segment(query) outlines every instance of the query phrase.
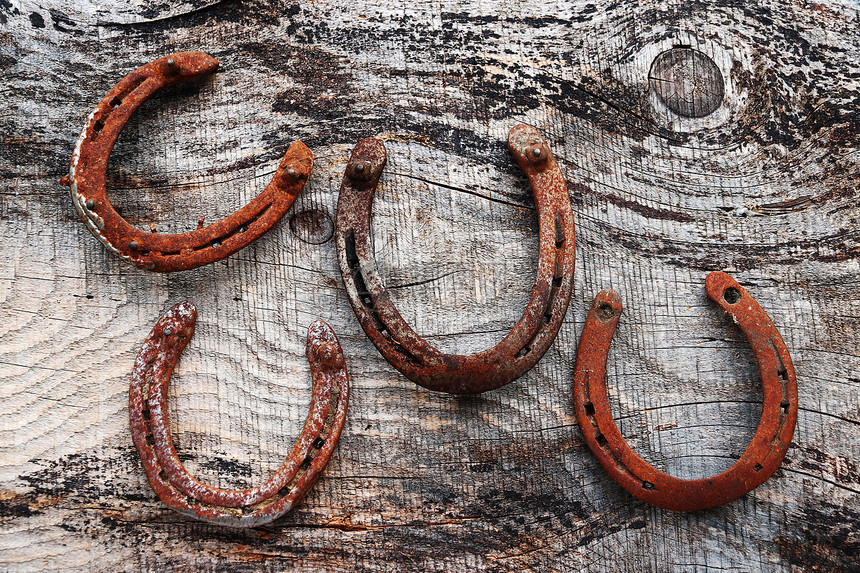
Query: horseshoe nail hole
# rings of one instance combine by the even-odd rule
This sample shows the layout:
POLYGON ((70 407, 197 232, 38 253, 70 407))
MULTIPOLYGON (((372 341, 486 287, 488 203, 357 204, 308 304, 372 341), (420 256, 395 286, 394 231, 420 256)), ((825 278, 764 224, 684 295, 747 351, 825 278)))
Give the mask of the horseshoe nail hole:
POLYGON ((585 404, 585 408, 586 414, 590 416, 595 414, 595 408, 592 402, 588 402, 585 404))
POLYGON ((724 292, 724 298, 727 303, 731 305, 737 304, 741 298, 741 294, 737 289, 733 287, 728 287, 724 292))
POLYGON ((356 250, 356 248, 354 232, 350 232, 346 240, 346 254, 348 263, 350 268, 354 268, 358 265, 359 261, 356 250))
POLYGON ((788 401, 782 401, 780 405, 780 409, 783 414, 788 414, 789 408, 790 405, 788 401))
POLYGON ((222 243, 215 241, 217 242, 213 242, 211 245, 212 248, 220 248, 222 244, 222 243))
POLYGON ((166 482, 168 481, 168 477, 165 471, 163 470, 161 470, 158 475, 158 478, 162 481, 166 482))
POLYGON ((604 303, 598 307, 598 311, 601 317, 605 319, 608 319, 612 317, 614 313, 613 307, 610 304, 604 303))
POLYGON ((363 278, 360 268, 355 268, 353 274, 356 289, 361 300, 364 305, 372 309, 372 298, 363 278))
POLYGON ((646 481, 642 481, 642 485, 643 489, 648 490, 654 490, 655 488, 654 484, 650 482, 646 481))
POLYGON ((529 346, 525 346, 521 348, 520 348, 515 357, 517 359, 523 358, 525 356, 530 352, 531 348, 529 346))
POLYGON ((155 445, 155 441, 153 436, 149 435, 146 436, 146 441, 147 445, 152 446, 154 446, 155 445))
POLYGON ((103 129, 104 125, 100 120, 98 120, 94 123, 93 130, 94 133, 98 133, 103 129))
POLYGON ((763 468, 764 467, 760 464, 756 464, 753 469, 757 472, 761 471, 763 468))
POLYGON ((415 363, 416 365, 420 366, 424 365, 422 361, 418 359, 418 357, 407 350, 401 345, 396 343, 396 341, 392 341, 394 349, 400 354, 404 357, 415 363))
POLYGON ((118 97, 113 97, 110 103, 110 104, 112 108, 116 108, 120 106, 122 102, 118 97))
POLYGON ((312 446, 316 449, 321 449, 325 442, 321 437, 317 437, 314 441, 312 446))
POLYGON ((390 339, 389 332, 387 326, 383 322, 377 311, 372 304, 372 300, 370 300, 364 304, 369 309, 371 317, 373 321, 373 326, 380 334, 389 339, 390 339))
POLYGON ((147 77, 143 76, 135 80, 124 90, 116 96, 115 95, 114 100, 118 100, 121 102, 125 98, 133 91, 139 87, 143 82, 147 80, 147 77))
POLYGON ((562 248, 565 238, 562 228, 561 221, 558 215, 556 215, 555 220, 556 245, 556 248, 562 248))
POLYGON ((243 514, 245 515, 249 515, 253 513, 254 511, 252 507, 248 506, 243 506, 241 509, 243 514))
POLYGON ((146 420, 150 420, 150 411, 148 407, 145 407, 142 411, 143 418, 146 420))
POLYGON ((302 461, 301 468, 303 470, 307 470, 311 465, 312 459, 309 455, 302 461))
POLYGON ((781 380, 786 381, 788 380, 787 374, 787 370, 784 368, 780 368, 778 371, 778 375, 781 380))
POLYGON ((249 228, 245 225, 244 225, 239 228, 239 233, 245 233, 248 229, 249 228))
POLYGON ((544 313, 543 320, 544 324, 548 324, 550 323, 552 318, 552 314, 550 313, 546 313, 545 315, 544 313))
POLYGON ((605 436, 601 433, 599 433, 596 438, 597 443, 602 447, 605 447, 607 444, 607 440, 605 436))
POLYGON ((552 281, 552 287, 559 288, 561 288, 560 287, 562 283, 562 277, 554 277, 552 281))
POLYGON ((308 209, 295 214, 290 218, 289 225, 290 229, 295 236, 306 243, 313 244, 322 244, 330 240, 334 232, 334 224, 329 214, 325 211, 318 209, 308 209))

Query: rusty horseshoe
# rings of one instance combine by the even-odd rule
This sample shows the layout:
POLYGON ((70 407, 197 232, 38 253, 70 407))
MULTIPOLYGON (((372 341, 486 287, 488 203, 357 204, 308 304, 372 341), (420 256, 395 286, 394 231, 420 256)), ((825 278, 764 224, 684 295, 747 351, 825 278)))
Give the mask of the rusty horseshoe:
POLYGON ((300 140, 290 145, 269 185, 254 199, 234 213, 204 228, 202 218, 196 230, 175 234, 161 234, 140 230, 123 219, 109 201, 106 184, 106 170, 110 154, 119 135, 133 113, 158 90, 213 73, 218 67, 218 61, 203 52, 181 52, 155 60, 133 71, 112 88, 89 116, 75 146, 68 175, 61 179, 61 183, 70 187, 71 198, 77 213, 90 231, 109 251, 143 269, 160 272, 188 270, 223 259, 253 242, 275 225, 290 207, 308 179, 313 165, 313 155, 300 140))
POLYGON ((169 426, 167 407, 167 392, 173 368, 193 334, 196 321, 196 308, 191 302, 184 302, 175 305, 159 319, 137 355, 129 388, 129 411, 132 436, 150 485, 161 500, 176 511, 207 522, 236 527, 254 527, 273 521, 294 507, 316 483, 337 445, 346 417, 349 395, 349 380, 341 347, 332 329, 324 321, 315 321, 308 329, 306 355, 310 364, 313 386, 310 409, 301 434, 281 467, 263 484, 247 490, 223 490, 199 482, 186 471, 177 455, 169 426))
POLYGON ((755 435, 740 459, 725 472, 703 479, 678 479, 656 469, 633 451, 621 434, 613 419, 607 396, 606 365, 608 352, 622 309, 620 295, 612 289, 598 294, 589 313, 578 347, 574 378, 574 399, 576 415, 586 442, 603 467, 615 481, 634 496, 652 505, 675 511, 693 511, 722 505, 741 497, 766 481, 779 467, 791 443, 798 415, 798 393, 794 368, 786 345, 767 313, 737 281, 724 272, 712 272, 706 279, 706 294, 733 318, 741 329, 755 354, 762 376, 764 404, 761 418, 755 435))
POLYGON ((508 136, 508 148, 528 178, 535 198, 539 224, 539 251, 537 275, 528 305, 516 326, 495 347, 467 356, 442 353, 422 339, 404 320, 394 305, 379 274, 370 240, 370 215, 375 192, 386 161, 386 151, 381 141, 370 137, 356 144, 346 168, 338 202, 336 222, 336 242, 339 264, 349 300, 364 331, 387 361, 412 381, 430 390, 462 395, 475 394, 500 387, 516 379, 532 368, 552 344, 563 321, 572 294, 575 259, 575 240, 573 215, 565 179, 547 143, 534 127, 520 124, 513 127, 508 136))

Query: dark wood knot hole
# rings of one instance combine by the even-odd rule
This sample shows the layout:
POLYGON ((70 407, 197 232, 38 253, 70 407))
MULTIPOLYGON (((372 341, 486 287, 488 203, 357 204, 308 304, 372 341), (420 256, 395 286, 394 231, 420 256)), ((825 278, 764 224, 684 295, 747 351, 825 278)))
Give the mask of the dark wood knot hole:
POLYGON ((684 117, 705 117, 718 109, 722 103, 725 93, 724 79, 716 63, 704 53, 689 47, 676 47, 660 53, 654 60, 649 71, 649 80, 650 86, 660 100, 673 112, 684 117))
POLYGON ((322 244, 328 241, 332 237, 334 230, 334 225, 330 216, 326 211, 318 209, 307 209, 293 215, 290 219, 289 226, 294 235, 304 242, 312 244, 322 244))

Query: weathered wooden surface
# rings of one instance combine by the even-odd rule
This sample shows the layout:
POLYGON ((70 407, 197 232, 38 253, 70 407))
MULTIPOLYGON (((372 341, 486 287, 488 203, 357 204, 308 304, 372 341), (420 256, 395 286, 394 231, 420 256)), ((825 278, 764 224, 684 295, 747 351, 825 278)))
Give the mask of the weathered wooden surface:
POLYGON ((314 2, 189 0, 177 3, 0 0, 0 173, 0 570, 235 570, 487 571, 857 571, 860 557, 860 250, 858 188, 860 125, 860 9, 850 2, 698 3, 615 2, 314 2), (371 134, 386 139, 390 160, 373 212, 377 258, 404 317, 443 351, 473 352, 495 343, 513 326, 526 302, 537 260, 536 218, 526 182, 504 149, 507 129, 523 120, 545 132, 567 175, 576 211, 579 243, 575 296, 557 342, 532 372, 505 388, 474 398, 457 398, 422 391, 392 369, 363 336, 342 289, 329 230, 343 167, 353 143, 371 134), (171 416, 179 451, 195 476, 221 487, 247 487, 273 472, 297 435, 309 402, 309 376, 303 353, 305 328, 317 316, 332 323, 346 351, 355 389, 346 429, 324 477, 300 507, 269 527, 244 532, 196 523, 165 509, 148 487, 128 433, 127 380, 138 346, 163 310, 185 298, 198 304, 201 322, 171 384, 171 416), (624 435, 650 462, 684 478, 727 469, 743 450, 757 425, 761 398, 757 368, 741 334, 704 295, 704 276, 716 268, 731 271, 770 313, 793 355, 800 392, 799 428, 782 470, 756 492, 723 507, 688 515, 656 510, 630 497, 603 473, 581 439, 570 401, 572 365, 578 335, 592 296, 603 287, 620 290, 626 309, 610 357, 611 404, 624 435), (85 117, 114 82, 149 59, 184 49, 204 49, 223 63, 212 79, 171 90, 148 103, 126 128, 110 161, 111 198, 135 224, 176 232, 233 212, 264 187, 288 143, 300 138, 314 150, 317 168, 288 218, 255 245, 216 265, 177 275, 149 275, 109 255, 76 219, 65 188, 58 185, 85 117), (660 52, 686 45, 712 59, 720 73, 679 72, 684 82, 673 88, 653 86, 674 76, 651 64, 660 52), (709 111, 721 75, 723 99, 709 111), (688 88, 701 102, 681 104, 688 88))

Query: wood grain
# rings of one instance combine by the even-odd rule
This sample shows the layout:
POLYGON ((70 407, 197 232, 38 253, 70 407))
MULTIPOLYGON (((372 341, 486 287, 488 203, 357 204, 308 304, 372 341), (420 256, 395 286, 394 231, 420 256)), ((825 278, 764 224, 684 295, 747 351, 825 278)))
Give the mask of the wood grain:
POLYGON ((860 239, 857 229, 860 155, 860 10, 851 2, 526 2, 471 0, 426 2, 191 0, 175 3, 0 0, 0 462, 0 570, 47 570, 604 571, 858 571, 860 504, 860 239), (332 241, 324 238, 349 150, 363 136, 385 139, 390 160, 374 205, 374 241, 380 269, 406 321, 443 352, 471 353, 495 344, 514 325, 527 301, 537 262, 537 223, 529 187, 505 149, 505 133, 517 121, 542 129, 566 173, 576 214, 578 246, 575 296, 556 343, 534 370, 509 386, 473 399, 425 392, 396 373, 365 338, 342 290, 332 241), (147 486, 128 431, 127 386, 135 353, 159 314, 184 298, 196 302, 201 319, 170 386, 171 421, 181 459, 195 476, 220 488, 256 485, 277 468, 299 431, 311 394, 303 337, 309 322, 322 317, 338 332, 355 386, 347 426, 326 474, 300 507, 269 527, 244 532, 193 522, 166 509, 147 486), (731 272, 771 315, 793 355, 800 394, 798 429, 784 465, 770 481, 743 499, 713 510, 684 515, 655 509, 632 498, 606 476, 583 443, 571 405, 571 374, 578 335, 594 293, 615 287, 626 304, 609 363, 610 402, 623 435, 651 463, 682 478, 722 472, 737 459, 756 429, 762 396, 755 361, 740 332, 704 295, 704 276, 713 269, 731 272), (66 189, 58 184, 87 113, 116 81, 145 61, 187 48, 207 51, 223 63, 213 78, 167 91, 146 104, 126 127, 108 165, 111 200, 136 225, 177 233, 231 213, 263 189, 289 142, 301 138, 316 155, 316 170, 287 218, 257 243, 220 263, 182 274, 160 275, 140 271, 107 253, 76 219, 66 189), (722 105, 702 118, 677 115, 652 90, 648 75, 655 57, 675 47, 695 49, 714 62, 724 80, 722 105))

